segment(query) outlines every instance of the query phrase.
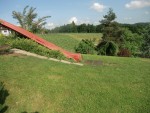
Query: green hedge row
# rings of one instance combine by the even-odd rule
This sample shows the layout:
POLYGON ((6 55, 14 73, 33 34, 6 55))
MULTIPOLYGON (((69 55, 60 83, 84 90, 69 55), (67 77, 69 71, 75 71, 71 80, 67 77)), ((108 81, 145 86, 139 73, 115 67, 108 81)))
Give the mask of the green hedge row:
POLYGON ((35 42, 29 39, 17 37, 18 38, 14 37, 9 36, 11 37, 0 36, 0 45, 4 45, 6 44, 11 46, 11 48, 15 48, 24 50, 35 53, 41 55, 54 58, 61 59, 65 59, 65 56, 61 53, 58 51, 53 50, 49 50, 49 49, 43 46, 42 46, 35 42))

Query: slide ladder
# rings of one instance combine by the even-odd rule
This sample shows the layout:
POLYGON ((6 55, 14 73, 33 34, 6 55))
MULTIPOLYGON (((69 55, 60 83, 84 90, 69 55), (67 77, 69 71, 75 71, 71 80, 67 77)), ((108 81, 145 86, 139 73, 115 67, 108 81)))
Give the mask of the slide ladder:
POLYGON ((0 20, 0 25, 2 25, 2 26, 12 30, 13 31, 14 31, 32 40, 33 40, 38 43, 52 50, 57 50, 63 53, 65 57, 66 56, 67 58, 71 58, 75 60, 76 61, 80 61, 82 59, 81 54, 77 53, 73 53, 65 50, 60 47, 59 47, 52 43, 47 41, 42 38, 41 38, 38 36, 20 27, 14 25, 1 19, 0 20))

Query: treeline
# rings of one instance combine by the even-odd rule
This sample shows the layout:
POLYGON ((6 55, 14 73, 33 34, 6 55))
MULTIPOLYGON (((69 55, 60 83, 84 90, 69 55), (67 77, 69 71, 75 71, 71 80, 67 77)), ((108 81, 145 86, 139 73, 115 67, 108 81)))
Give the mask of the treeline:
POLYGON ((150 27, 150 22, 144 22, 146 23, 140 22, 142 23, 128 24, 120 24, 122 28, 123 27, 128 28, 132 33, 136 33, 140 35, 142 35, 147 32, 147 29, 146 29, 149 25, 150 27))
POLYGON ((59 27, 57 27, 49 31, 52 33, 100 33, 102 30, 102 26, 100 25, 87 24, 83 23, 84 24, 77 25, 73 22, 71 24, 67 24, 59 27))
MULTIPOLYGON (((76 25, 73 21, 71 24, 67 24, 62 26, 57 27, 51 30, 48 30, 48 32, 53 33, 100 33, 104 30, 102 30, 103 26, 102 24, 96 25, 91 24, 87 24, 83 23, 84 24, 76 25)), ((127 24, 123 24, 119 23, 119 26, 122 27, 127 28, 131 31, 133 32, 131 33, 137 33, 141 35, 142 34, 145 32, 145 28, 150 24, 150 22, 145 22, 147 23, 143 23, 127 24)))

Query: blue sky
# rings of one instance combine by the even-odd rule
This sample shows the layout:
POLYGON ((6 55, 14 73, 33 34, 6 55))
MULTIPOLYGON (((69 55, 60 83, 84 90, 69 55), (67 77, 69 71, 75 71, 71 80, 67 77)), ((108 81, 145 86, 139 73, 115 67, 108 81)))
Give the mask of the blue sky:
POLYGON ((129 23, 146 22, 150 22, 150 0, 0 0, 0 18, 17 25, 17 21, 16 20, 12 18, 12 11, 22 11, 25 6, 28 5, 33 7, 36 8, 36 12, 37 12, 39 17, 46 16, 50 16, 52 17, 47 20, 47 26, 50 28, 61 25, 67 24, 72 21, 75 21, 77 25, 78 24, 87 23, 94 24, 98 24, 99 22, 108 11, 109 7, 113 9, 117 16, 116 22, 117 21, 121 23, 129 23))

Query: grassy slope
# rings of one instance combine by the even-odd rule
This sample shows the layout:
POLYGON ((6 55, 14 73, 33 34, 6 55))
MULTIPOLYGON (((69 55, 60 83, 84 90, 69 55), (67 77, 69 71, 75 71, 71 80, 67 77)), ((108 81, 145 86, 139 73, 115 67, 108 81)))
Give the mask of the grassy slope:
POLYGON ((84 33, 78 33, 80 34, 76 33, 61 33, 55 34, 57 33, 51 33, 53 34, 45 35, 40 34, 39 36, 40 36, 45 39, 65 49, 69 51, 75 52, 74 51, 74 47, 78 45, 79 42, 83 39, 96 39, 96 43, 97 43, 102 35, 99 33, 88 33, 90 34, 84 33))
POLYGON ((67 34, 63 34, 69 36, 80 41, 83 39, 95 39, 97 43, 102 36, 102 34, 100 33, 65 33, 67 34))
POLYGON ((9 95, 6 101, 6 103, 9 107, 6 113, 20 113, 25 111, 28 112, 33 112, 37 111, 40 113, 148 113, 150 109, 150 81, 150 69, 149 71, 150 63, 150 59, 130 58, 106 57, 98 56, 84 55, 84 60, 102 60, 105 65, 99 66, 84 66, 82 67, 73 65, 69 65, 50 61, 44 60, 40 60, 36 58, 24 56, 0 56, 0 81, 4 81, 5 85, 9 92, 9 95))

